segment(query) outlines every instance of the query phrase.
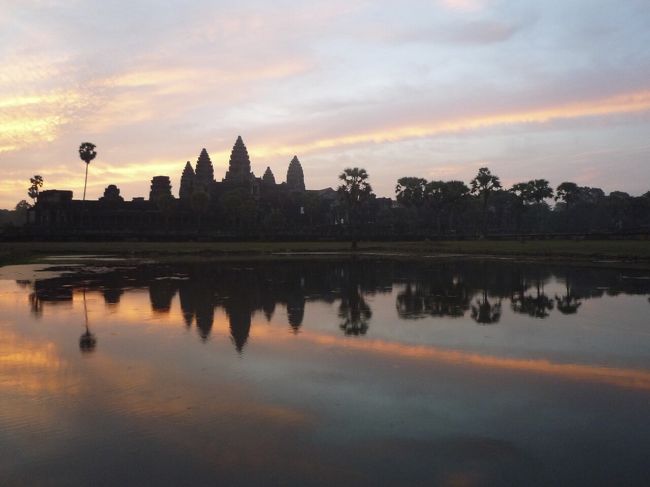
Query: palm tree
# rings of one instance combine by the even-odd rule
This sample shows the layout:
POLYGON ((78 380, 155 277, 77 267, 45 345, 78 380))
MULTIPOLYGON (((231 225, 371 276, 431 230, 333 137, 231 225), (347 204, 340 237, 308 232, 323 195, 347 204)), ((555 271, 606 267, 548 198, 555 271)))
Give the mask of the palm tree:
POLYGON ((482 233, 484 237, 487 232, 487 216, 488 200, 491 193, 501 189, 501 183, 499 177, 492 174, 488 168, 485 167, 480 169, 474 179, 470 182, 471 188, 471 193, 481 197, 483 204, 483 212, 482 233))
POLYGON ((39 192, 40 194, 40 189, 43 185, 43 177, 39 175, 34 175, 30 180, 30 186, 28 189, 28 196, 33 199, 35 205, 38 198, 39 192))
POLYGON ((89 142, 85 142, 80 145, 79 150, 79 155, 82 160, 86 163, 85 180, 84 187, 83 200, 85 202, 88 171, 88 167, 91 161, 96 157, 97 153, 95 150, 96 148, 95 144, 89 142))
POLYGON ((356 226, 359 224, 357 217, 360 210, 363 205, 372 195, 372 189, 367 180, 369 176, 365 169, 356 167, 354 168, 347 168, 339 175, 339 179, 344 182, 336 189, 347 207, 348 213, 348 225, 352 231, 352 249, 356 251, 357 245, 357 230, 356 226))

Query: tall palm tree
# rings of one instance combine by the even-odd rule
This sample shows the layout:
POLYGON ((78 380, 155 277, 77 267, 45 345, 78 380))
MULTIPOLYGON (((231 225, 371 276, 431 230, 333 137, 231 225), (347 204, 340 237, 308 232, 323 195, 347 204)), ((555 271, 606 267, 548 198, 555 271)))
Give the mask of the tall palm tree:
POLYGON ((84 187, 83 200, 85 202, 88 171, 88 167, 91 161, 96 157, 97 153, 95 150, 96 148, 95 144, 89 142, 85 142, 80 145, 79 150, 79 155, 82 160, 86 163, 85 180, 84 187))
POLYGON ((487 233, 487 217, 488 201, 491 193, 495 192, 501 188, 501 183, 499 177, 492 174, 488 168, 484 167, 479 169, 478 173, 470 183, 471 187, 471 193, 480 197, 483 203, 482 232, 482 236, 485 237, 487 233))
POLYGON ((348 213, 347 223, 352 235, 352 249, 356 251, 357 245, 357 228, 360 224, 358 217, 362 206, 372 197, 372 188, 368 182, 369 175, 365 169, 355 167, 353 168, 347 168, 338 176, 342 183, 337 190, 345 205, 348 213))

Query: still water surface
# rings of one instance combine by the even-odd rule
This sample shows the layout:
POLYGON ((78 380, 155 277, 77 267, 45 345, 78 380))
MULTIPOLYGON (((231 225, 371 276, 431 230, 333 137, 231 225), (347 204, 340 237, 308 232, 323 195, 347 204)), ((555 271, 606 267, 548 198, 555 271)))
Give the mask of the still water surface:
POLYGON ((0 280, 0 485, 650 485, 650 272, 476 260, 424 262, 330 259, 169 264, 104 262, 70 268, 75 272, 33 280, 0 280))

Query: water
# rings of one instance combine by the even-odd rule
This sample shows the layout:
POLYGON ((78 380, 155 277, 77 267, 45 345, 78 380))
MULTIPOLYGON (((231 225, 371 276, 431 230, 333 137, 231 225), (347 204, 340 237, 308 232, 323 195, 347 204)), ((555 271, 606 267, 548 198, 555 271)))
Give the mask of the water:
POLYGON ((0 485, 650 485, 650 301, 650 271, 557 266, 496 261, 389 261, 328 258, 321 260, 256 261, 172 264, 105 262, 75 266, 67 262, 35 280, 23 269, 21 281, 0 280, 0 485), (56 277, 61 268, 73 271, 56 277))

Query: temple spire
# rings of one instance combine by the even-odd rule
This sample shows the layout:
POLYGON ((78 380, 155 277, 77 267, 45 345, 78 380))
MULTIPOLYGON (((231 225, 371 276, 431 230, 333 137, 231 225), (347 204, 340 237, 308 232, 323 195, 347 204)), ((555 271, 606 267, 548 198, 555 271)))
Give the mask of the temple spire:
POLYGON ((270 167, 267 166, 266 170, 262 178, 262 182, 267 185, 275 185, 276 181, 274 176, 270 168, 270 167))
POLYGON ((229 164, 229 168, 223 181, 238 183, 247 182, 251 181, 251 165, 248 152, 241 136, 238 136, 231 152, 229 164))
POLYGON ((201 189, 204 191, 209 192, 210 187, 214 181, 214 171, 212 163, 208 154, 207 150, 203 148, 197 161, 195 176, 195 189, 201 189))
POLYGON ((193 192, 195 176, 195 172, 190 163, 188 160, 182 173, 180 185, 179 195, 180 199, 186 199, 190 198, 193 192))
POLYGON ((287 173, 287 186, 289 190, 298 191, 305 191, 304 174, 300 162, 296 156, 294 156, 289 165, 287 173))
POLYGON ((150 201, 158 201, 162 199, 168 198, 172 198, 171 184, 169 176, 154 176, 151 181, 150 193, 149 198, 150 201))

